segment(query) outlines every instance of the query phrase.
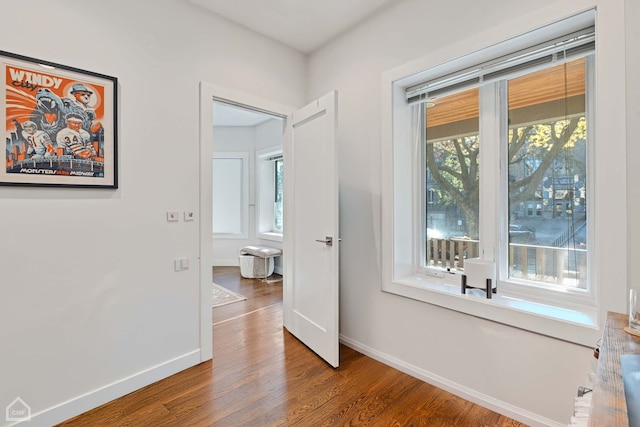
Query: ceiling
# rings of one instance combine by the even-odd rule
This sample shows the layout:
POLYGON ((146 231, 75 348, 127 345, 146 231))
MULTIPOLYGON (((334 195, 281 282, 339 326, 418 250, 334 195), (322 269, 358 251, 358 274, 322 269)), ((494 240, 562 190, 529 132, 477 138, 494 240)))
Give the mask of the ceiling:
POLYGON ((365 20, 386 5, 398 0, 239 0, 185 0, 208 10, 263 35, 273 39, 303 53, 309 53, 317 49, 349 28, 365 20))
MULTIPOLYGON (((388 4, 397 0, 239 0, 184 0, 196 5, 305 54, 314 51, 351 27, 365 20, 388 4)), ((273 117, 255 112, 214 102, 214 126, 254 126, 273 117)))
POLYGON ((221 102, 213 101, 213 126, 243 126, 248 127, 255 126, 266 121, 277 117, 267 114, 238 107, 221 102))

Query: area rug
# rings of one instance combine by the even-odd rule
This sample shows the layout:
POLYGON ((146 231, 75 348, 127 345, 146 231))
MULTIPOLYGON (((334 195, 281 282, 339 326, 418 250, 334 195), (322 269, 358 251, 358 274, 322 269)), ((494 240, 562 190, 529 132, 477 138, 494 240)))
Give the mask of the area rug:
POLYGON ((212 284, 213 298, 213 302, 212 307, 217 307, 236 302, 246 300, 246 297, 225 288, 215 283, 212 284))

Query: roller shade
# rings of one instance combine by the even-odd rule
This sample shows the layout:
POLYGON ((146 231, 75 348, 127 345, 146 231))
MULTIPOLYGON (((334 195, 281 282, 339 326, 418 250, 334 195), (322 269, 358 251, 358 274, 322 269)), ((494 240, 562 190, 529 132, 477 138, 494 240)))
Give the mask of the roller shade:
POLYGON ((406 97, 409 104, 420 102, 425 102, 429 99, 445 94, 477 86, 483 83, 520 75, 537 68, 542 68, 585 56, 595 52, 595 31, 594 26, 562 36, 526 49, 520 50, 480 64, 446 75, 414 85, 406 89, 406 97))

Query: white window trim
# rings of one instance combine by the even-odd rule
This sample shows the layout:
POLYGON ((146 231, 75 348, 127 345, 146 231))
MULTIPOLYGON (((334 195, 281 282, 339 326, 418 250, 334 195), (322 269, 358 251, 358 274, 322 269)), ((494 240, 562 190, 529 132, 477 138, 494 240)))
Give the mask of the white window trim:
MULTIPOLYGON (((405 165, 412 164, 409 133, 411 117, 405 99, 405 89, 419 83, 543 41, 550 38, 593 25, 595 20, 595 10, 590 10, 502 43, 498 43, 471 53, 442 51, 387 72, 382 77, 382 184, 383 206, 382 216, 383 230, 383 291, 407 297, 571 342, 591 346, 597 341, 606 309, 610 310, 624 301, 626 286, 616 285, 607 296, 600 288, 596 306, 582 305, 561 307, 520 299, 500 291, 489 300, 481 290, 471 290, 463 295, 460 290, 459 278, 454 275, 434 278, 414 272, 413 251, 410 242, 414 242, 413 227, 414 219, 411 210, 405 208, 415 202, 411 191, 396 191, 396 188, 413 188, 413 171, 405 165)), ((615 211, 602 202, 624 199, 626 192, 626 182, 612 194, 603 191, 604 185, 596 180, 591 187, 594 192, 590 198, 589 217, 597 222, 591 224, 594 236, 590 241, 590 257, 598 255, 599 265, 589 261, 589 278, 596 287, 606 276, 596 267, 618 259, 605 250, 604 245, 612 241, 598 226, 625 219, 625 203, 615 211)), ((599 115, 590 124, 598 140, 613 139, 600 133, 606 120, 611 120, 611 115, 621 110, 619 106, 606 111, 615 101, 611 95, 600 96, 599 115)), ((599 162, 595 166, 595 176, 602 176, 612 159, 601 151, 597 153, 599 162)), ((595 67, 615 57, 614 53, 608 58, 599 51, 595 67)), ((626 278, 626 274, 616 271, 608 277, 626 278)), ((615 150, 625 151, 624 138, 617 146, 615 150)), ((619 230, 620 224, 616 223, 612 227, 619 230)), ((596 27, 596 46, 599 37, 596 27)), ((616 117, 616 124, 624 119, 616 117)))
POLYGON ((273 206, 275 202, 275 191, 273 178, 274 170, 274 162, 270 160, 267 166, 265 159, 283 155, 283 146, 279 145, 266 148, 256 151, 256 178, 257 200, 257 208, 256 223, 257 237, 261 239, 279 242, 283 242, 283 233, 273 229, 274 217, 273 206))

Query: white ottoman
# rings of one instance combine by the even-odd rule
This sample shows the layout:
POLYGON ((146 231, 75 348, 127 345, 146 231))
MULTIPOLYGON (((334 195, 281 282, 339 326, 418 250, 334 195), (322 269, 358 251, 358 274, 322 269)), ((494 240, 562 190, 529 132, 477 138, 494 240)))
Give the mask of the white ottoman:
POLYGON ((239 257, 241 276, 245 278, 266 278, 273 274, 274 266, 274 258, 282 255, 282 250, 275 248, 264 246, 246 246, 241 249, 239 257))

